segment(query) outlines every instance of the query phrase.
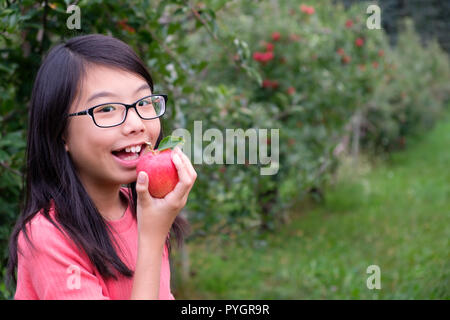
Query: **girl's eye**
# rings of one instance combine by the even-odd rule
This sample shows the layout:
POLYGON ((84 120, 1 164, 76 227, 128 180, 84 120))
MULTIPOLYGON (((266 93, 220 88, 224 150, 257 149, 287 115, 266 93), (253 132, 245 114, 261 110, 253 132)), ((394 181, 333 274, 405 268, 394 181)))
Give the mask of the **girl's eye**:
POLYGON ((146 99, 147 100, 143 100, 139 101, 138 106, 144 106, 150 104, 151 102, 150 100, 146 99))
POLYGON ((105 105, 107 106, 102 106, 95 109, 95 112, 98 113, 107 113, 115 110, 115 107, 111 105, 105 105))

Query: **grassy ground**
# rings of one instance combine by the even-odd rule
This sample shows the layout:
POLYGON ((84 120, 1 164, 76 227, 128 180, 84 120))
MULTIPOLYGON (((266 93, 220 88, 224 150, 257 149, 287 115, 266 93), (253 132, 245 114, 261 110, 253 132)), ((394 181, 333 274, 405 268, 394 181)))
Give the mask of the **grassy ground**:
POLYGON ((180 281, 179 254, 175 251, 174 294, 177 299, 437 299, 450 299, 450 259, 449 250, 450 228, 450 122, 448 118, 419 140, 409 144, 407 150, 393 154, 389 160, 374 167, 362 164, 356 168, 344 165, 338 181, 328 192, 324 204, 306 210, 299 208, 290 222, 275 234, 268 234, 257 240, 240 237, 220 247, 212 241, 203 240, 189 243, 191 267, 190 281, 180 281), (381 273, 381 290, 368 290, 366 283, 369 276, 366 272, 369 265, 379 265, 381 273))

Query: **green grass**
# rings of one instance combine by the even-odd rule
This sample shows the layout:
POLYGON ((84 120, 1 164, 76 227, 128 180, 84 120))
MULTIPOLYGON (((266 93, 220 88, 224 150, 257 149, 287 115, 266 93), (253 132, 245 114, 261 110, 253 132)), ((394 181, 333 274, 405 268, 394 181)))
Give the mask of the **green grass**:
POLYGON ((450 260, 449 249, 450 227, 450 120, 440 123, 430 132, 418 140, 410 143, 405 151, 395 153, 388 160, 373 167, 361 165, 350 170, 344 165, 338 180, 327 192, 325 204, 308 209, 298 208, 289 223, 273 234, 263 235, 257 240, 242 236, 232 240, 221 246, 214 241, 200 240, 188 243, 191 263, 191 278, 181 282, 179 270, 179 258, 175 249, 174 295, 178 299, 450 299, 450 260), (379 265, 381 272, 381 290, 369 290, 366 285, 368 265, 379 265))

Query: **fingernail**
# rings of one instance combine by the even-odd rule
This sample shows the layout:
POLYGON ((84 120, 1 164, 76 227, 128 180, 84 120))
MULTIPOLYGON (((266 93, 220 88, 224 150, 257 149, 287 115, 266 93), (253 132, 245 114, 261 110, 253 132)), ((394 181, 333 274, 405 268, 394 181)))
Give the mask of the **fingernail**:
POLYGON ((140 183, 144 183, 146 178, 145 179, 145 174, 141 171, 140 173, 139 171, 137 182, 140 183))

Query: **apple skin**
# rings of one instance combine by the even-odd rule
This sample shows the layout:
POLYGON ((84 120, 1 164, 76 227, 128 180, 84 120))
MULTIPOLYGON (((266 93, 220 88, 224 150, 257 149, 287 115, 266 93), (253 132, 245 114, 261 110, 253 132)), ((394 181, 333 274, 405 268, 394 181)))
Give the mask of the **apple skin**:
POLYGON ((154 150, 142 155, 136 167, 137 176, 141 170, 142 171, 146 172, 149 178, 148 189, 150 194, 156 198, 163 198, 174 189, 179 180, 178 173, 176 168, 172 161, 172 149, 167 149, 162 151, 154 150))

